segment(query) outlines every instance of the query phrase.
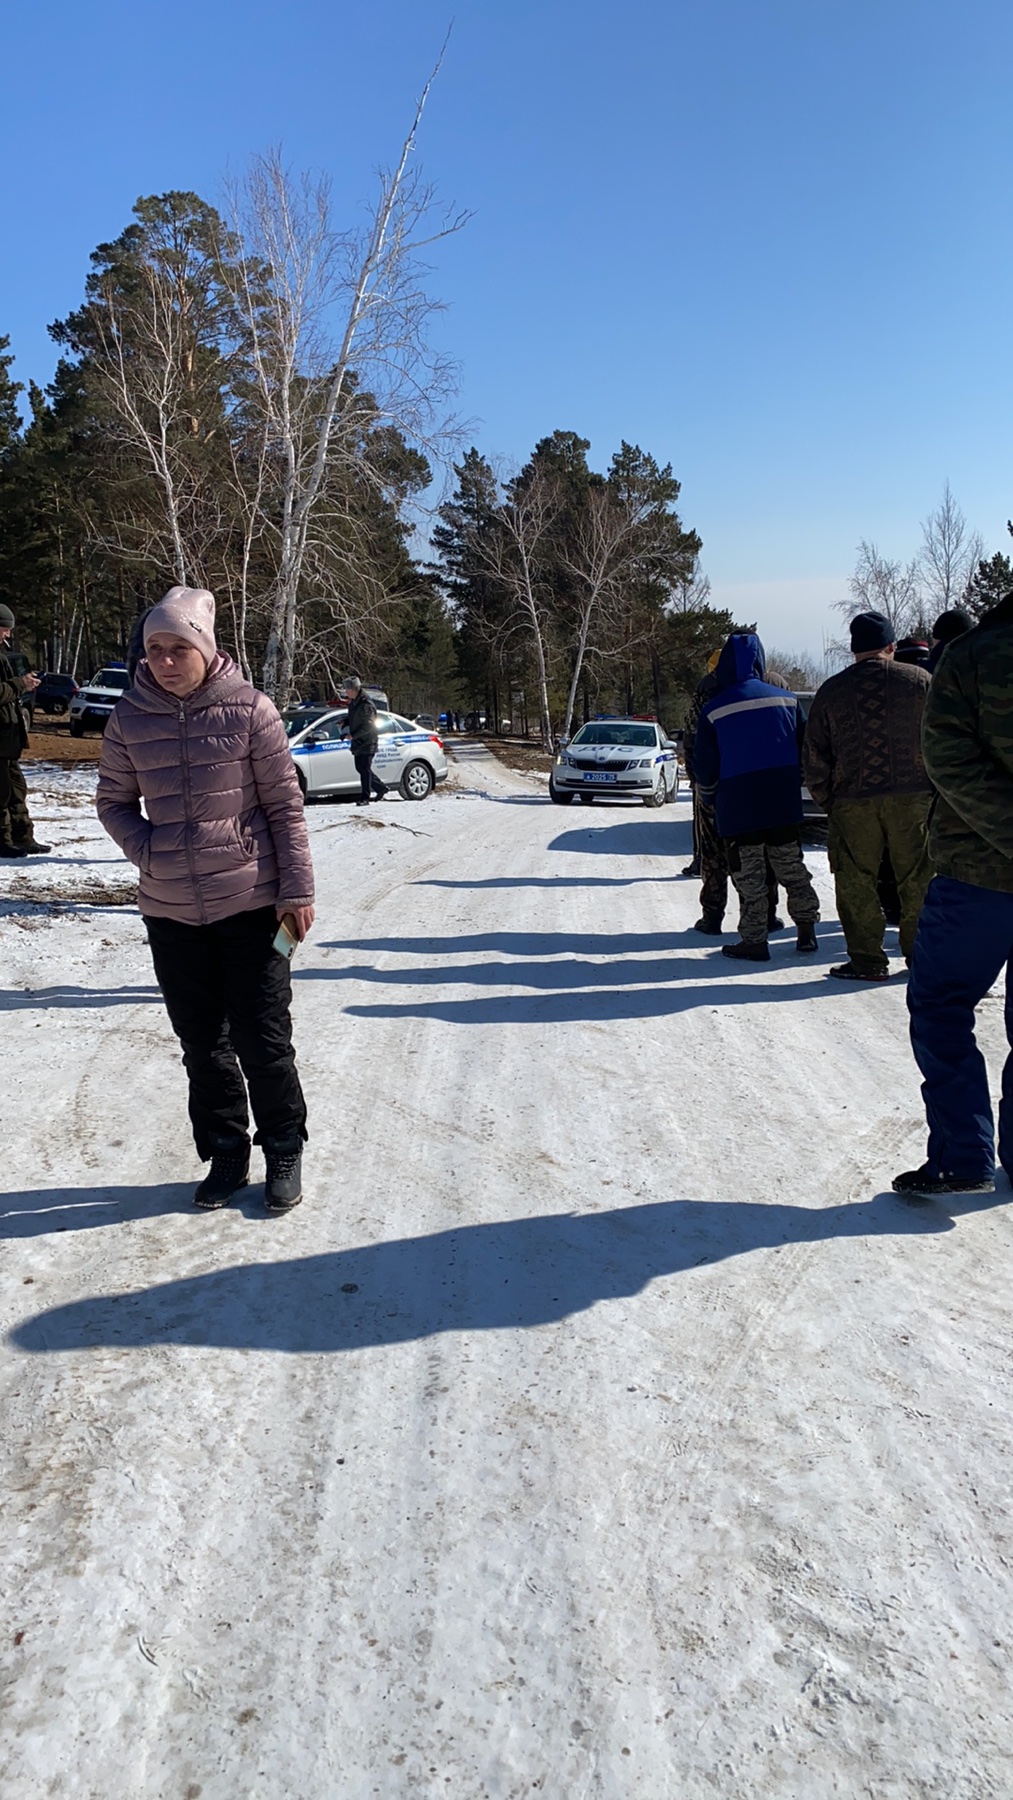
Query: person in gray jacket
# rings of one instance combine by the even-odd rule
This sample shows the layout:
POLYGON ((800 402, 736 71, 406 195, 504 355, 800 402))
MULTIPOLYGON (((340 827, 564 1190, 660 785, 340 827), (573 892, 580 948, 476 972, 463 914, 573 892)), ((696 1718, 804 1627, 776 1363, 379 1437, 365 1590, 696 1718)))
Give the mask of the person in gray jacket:
POLYGON ((353 673, 343 682, 343 697, 348 708, 345 734, 350 738, 353 761, 360 779, 361 791, 359 805, 369 804, 373 794, 377 800, 383 800, 388 788, 372 770, 372 763, 378 748, 377 709, 371 698, 364 691, 360 677, 353 673))

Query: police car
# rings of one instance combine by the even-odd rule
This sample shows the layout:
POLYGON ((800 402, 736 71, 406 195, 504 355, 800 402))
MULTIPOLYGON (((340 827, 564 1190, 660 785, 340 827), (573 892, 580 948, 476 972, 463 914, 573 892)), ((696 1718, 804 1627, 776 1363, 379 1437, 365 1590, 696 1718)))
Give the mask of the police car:
POLYGON ((117 701, 131 685, 131 677, 123 664, 113 664, 100 669, 92 679, 73 696, 69 710, 69 730, 71 736, 82 737, 87 727, 93 726, 103 730, 117 701))
POLYGON ((637 799, 647 806, 659 807, 676 799, 679 785, 678 751, 655 718, 647 716, 600 716, 584 725, 560 749, 550 773, 549 794, 554 804, 569 805, 576 796, 586 805, 599 797, 637 799))
MULTIPOLYGON (((306 708, 297 708, 282 714, 304 799, 360 793, 361 787, 348 738, 341 735, 347 728, 347 709, 321 709, 308 717, 306 708)), ((406 800, 420 801, 428 797, 435 785, 447 779, 448 767, 441 738, 416 723, 387 711, 377 711, 378 748, 372 766, 380 781, 397 788, 406 800)))

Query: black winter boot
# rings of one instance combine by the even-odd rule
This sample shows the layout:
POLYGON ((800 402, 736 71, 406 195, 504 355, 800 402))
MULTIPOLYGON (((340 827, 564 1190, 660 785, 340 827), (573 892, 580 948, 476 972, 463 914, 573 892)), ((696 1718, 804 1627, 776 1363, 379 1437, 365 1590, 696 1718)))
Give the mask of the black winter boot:
POLYGON ((742 940, 736 943, 722 947, 722 953, 727 957, 738 960, 761 962, 770 962, 770 951, 766 940, 761 940, 750 942, 742 940))
POLYGON ((4 838, 0 843, 0 857, 7 858, 23 858, 28 852, 22 845, 13 843, 4 838))
POLYGON ((936 1172, 927 1161, 918 1170, 906 1171, 894 1178, 892 1182, 893 1191, 916 1203, 936 1197, 957 1194, 991 1193, 995 1191, 995 1181, 992 1175, 982 1175, 963 1178, 955 1174, 936 1172))
POLYGON ((207 1210, 219 1209, 227 1205, 234 1195, 248 1184, 250 1151, 248 1142, 239 1141, 234 1144, 214 1149, 209 1172, 197 1188, 194 1195, 194 1204, 199 1208, 207 1210))
POLYGON ((796 951, 800 953, 812 953, 818 951, 818 941, 814 923, 799 923, 797 928, 796 951))
POLYGON ((776 910, 771 910, 768 916, 767 927, 768 933, 783 930, 786 922, 777 914, 776 910))
POLYGON ((265 1203, 268 1210, 274 1212, 286 1212, 302 1201, 301 1171, 303 1140, 296 1138, 264 1145, 266 1171, 265 1184, 265 1203))
POLYGON ((18 840, 16 847, 20 854, 25 855, 49 854, 54 846, 40 843, 33 834, 26 838, 18 840))
POLYGON ((692 929, 703 934, 717 936, 722 934, 723 922, 720 914, 704 912, 700 919, 695 923, 692 929))
POLYGON ((690 877, 692 878, 701 876, 701 865, 699 859, 695 857, 690 863, 684 866, 681 872, 684 877, 690 877))

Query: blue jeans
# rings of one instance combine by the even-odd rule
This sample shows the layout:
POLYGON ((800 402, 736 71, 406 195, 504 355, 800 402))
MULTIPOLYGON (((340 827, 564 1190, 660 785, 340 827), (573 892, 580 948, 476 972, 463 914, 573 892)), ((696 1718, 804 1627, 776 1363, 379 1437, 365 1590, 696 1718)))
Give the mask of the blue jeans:
MULTIPOLYGON (((908 991, 911 1043, 921 1075, 929 1130, 928 1161, 934 1175, 968 1178, 992 1177, 995 1167, 995 1137, 987 1068, 974 1036, 974 1009, 1006 966, 1005 1024, 1008 1042, 1013 1046, 1013 894, 979 887, 937 875, 928 888, 915 940, 908 991)), ((1003 1071, 999 1124, 999 1161, 1013 1177, 1013 1050, 1003 1071)))

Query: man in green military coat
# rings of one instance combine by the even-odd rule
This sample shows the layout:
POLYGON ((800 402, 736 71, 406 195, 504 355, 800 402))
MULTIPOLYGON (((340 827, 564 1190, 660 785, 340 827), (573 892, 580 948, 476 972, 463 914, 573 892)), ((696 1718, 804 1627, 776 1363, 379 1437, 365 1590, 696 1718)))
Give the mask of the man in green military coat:
POLYGON ((15 618, 9 607, 0 603, 0 857, 15 858, 47 852, 50 847, 36 841, 28 808, 26 784, 20 765, 21 752, 28 744, 28 735, 21 703, 22 694, 34 691, 39 685, 39 677, 33 674, 17 675, 3 652, 13 632, 15 618))

